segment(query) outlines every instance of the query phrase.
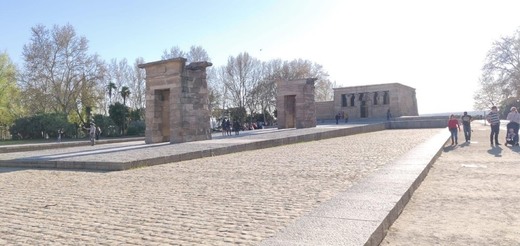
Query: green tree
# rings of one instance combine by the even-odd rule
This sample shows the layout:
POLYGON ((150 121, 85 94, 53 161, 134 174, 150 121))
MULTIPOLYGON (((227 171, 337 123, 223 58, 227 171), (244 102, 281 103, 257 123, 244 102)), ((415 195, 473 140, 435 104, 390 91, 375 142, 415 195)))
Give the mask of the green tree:
POLYGON ((116 125, 110 117, 103 115, 99 114, 95 114, 93 117, 97 127, 100 127, 103 136, 108 137, 116 135, 118 135, 118 133, 116 130, 116 125))
POLYGON ((17 117, 21 116, 22 110, 19 104, 20 100, 19 88, 17 86, 16 81, 16 77, 17 71, 15 66, 10 59, 7 53, 0 53, 0 126, 6 127, 11 125, 17 117))
POLYGON ((125 86, 124 85, 121 89, 120 93, 122 98, 123 98, 123 105, 126 105, 126 100, 130 95, 131 93, 129 87, 125 86))
POLYGON ((110 117, 113 121, 120 129, 120 134, 123 135, 124 131, 125 124, 129 115, 130 111, 128 107, 123 104, 116 102, 115 104, 111 105, 110 104, 109 111, 110 117))
POLYGON ((48 137, 52 138, 56 138, 57 134, 60 129, 64 131, 65 136, 73 136, 75 133, 75 128, 74 124, 68 123, 67 116, 61 113, 51 113, 49 114, 39 114, 27 117, 23 117, 16 119, 13 125, 10 129, 11 133, 15 138, 28 139, 42 139, 48 137))
POLYGON ((115 84, 116 83, 110 82, 109 82, 107 86, 107 89, 109 97, 110 103, 112 98, 113 92, 113 90, 114 92, 117 88, 115 84))

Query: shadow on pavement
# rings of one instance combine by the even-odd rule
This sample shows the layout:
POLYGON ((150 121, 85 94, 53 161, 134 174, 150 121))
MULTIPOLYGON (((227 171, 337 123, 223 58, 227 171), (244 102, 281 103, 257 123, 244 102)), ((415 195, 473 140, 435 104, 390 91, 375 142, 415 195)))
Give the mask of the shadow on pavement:
POLYGON ((490 154, 495 156, 496 157, 502 157, 502 150, 504 150, 500 147, 493 147, 487 151, 490 154))

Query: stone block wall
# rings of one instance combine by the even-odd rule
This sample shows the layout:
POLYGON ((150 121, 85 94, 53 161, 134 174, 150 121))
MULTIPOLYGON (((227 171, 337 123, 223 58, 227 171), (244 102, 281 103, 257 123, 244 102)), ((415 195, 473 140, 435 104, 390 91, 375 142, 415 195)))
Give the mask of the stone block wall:
POLYGON ((333 119, 335 114, 343 112, 348 114, 350 119, 367 118, 386 118, 387 111, 390 110, 392 117, 409 116, 418 116, 418 110, 415 89, 411 87, 397 83, 358 86, 334 88, 333 113, 329 118, 333 119), (346 96, 346 103, 343 102, 343 96, 346 96))
POLYGON ((316 126, 316 119, 315 90, 315 78, 306 78, 308 79, 293 80, 289 81, 285 80, 277 80, 277 100, 276 105, 277 111, 278 127, 279 129, 288 128, 308 128, 316 126))
POLYGON ((164 142, 177 143, 211 139, 209 101, 206 77, 206 67, 213 65, 208 62, 199 62, 191 63, 186 66, 186 58, 176 58, 172 59, 142 64, 138 67, 146 69, 146 120, 145 143, 155 143, 164 142))

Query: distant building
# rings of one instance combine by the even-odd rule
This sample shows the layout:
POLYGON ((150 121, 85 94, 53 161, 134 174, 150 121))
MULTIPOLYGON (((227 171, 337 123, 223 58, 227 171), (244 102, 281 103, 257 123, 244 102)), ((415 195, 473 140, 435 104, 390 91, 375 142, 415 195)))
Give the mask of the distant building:
POLYGON ((418 116, 418 109, 415 90, 414 88, 397 83, 382 84, 334 88, 334 101, 316 102, 316 117, 318 120, 323 119, 334 119, 336 114, 348 115, 349 119, 372 118, 386 118, 389 111, 393 117, 408 116, 418 116))

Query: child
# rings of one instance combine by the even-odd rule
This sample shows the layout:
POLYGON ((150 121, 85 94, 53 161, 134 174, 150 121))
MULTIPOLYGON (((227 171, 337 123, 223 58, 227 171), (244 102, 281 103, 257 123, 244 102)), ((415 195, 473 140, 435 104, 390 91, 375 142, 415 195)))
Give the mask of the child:
POLYGON ((516 145, 515 144, 515 137, 516 135, 513 128, 509 128, 506 136, 506 141, 505 145, 506 147, 509 143, 512 146, 516 145))

